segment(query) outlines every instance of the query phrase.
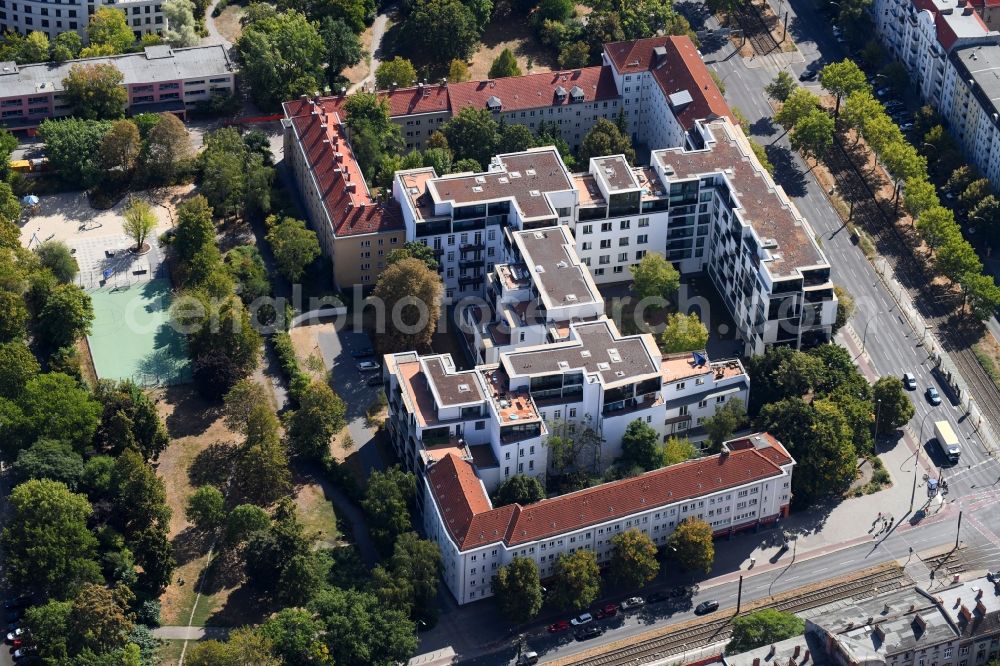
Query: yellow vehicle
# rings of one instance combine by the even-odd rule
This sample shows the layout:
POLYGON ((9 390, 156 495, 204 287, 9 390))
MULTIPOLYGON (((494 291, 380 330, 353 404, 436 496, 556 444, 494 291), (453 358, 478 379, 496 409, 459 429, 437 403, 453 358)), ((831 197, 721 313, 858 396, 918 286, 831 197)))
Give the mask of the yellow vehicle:
POLYGON ((11 160, 10 165, 11 169, 17 172, 22 173, 26 173, 31 171, 32 164, 30 160, 11 160))

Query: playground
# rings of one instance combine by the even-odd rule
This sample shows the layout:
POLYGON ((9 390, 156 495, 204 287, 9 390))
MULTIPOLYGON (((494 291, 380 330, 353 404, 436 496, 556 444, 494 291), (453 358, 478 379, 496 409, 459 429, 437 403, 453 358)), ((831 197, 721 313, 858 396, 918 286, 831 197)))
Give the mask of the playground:
POLYGON ((91 335, 87 337, 98 378, 131 379, 143 387, 164 386, 190 382, 190 370, 184 337, 170 325, 169 311, 171 298, 169 281, 163 279, 153 279, 122 286, 108 286, 89 290, 95 314, 91 335))

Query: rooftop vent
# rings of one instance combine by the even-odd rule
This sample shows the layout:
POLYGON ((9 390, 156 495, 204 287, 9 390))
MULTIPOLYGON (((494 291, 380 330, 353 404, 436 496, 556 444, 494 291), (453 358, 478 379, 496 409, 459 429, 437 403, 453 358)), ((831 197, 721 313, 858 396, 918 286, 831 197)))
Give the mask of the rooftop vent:
POLYGON ((615 372, 616 377, 623 377, 625 376, 625 372, 620 370, 615 372))
POLYGON ((615 363, 620 363, 622 360, 619 350, 615 348, 608 349, 608 354, 611 361, 615 363))
POLYGON ((606 371, 610 370, 610 364, 609 364, 605 362, 599 362, 597 365, 598 370, 601 371, 606 371))
POLYGON ((535 177, 536 173, 535 169, 531 168, 525 170, 526 175, 530 177, 535 177))
POLYGON ((458 390, 463 393, 466 392, 470 392, 471 388, 469 384, 464 384, 464 383, 458 385, 458 390))
POLYGON ((774 249, 778 247, 778 243, 776 239, 772 238, 761 238, 761 244, 764 249, 774 249))
POLYGON ((413 195, 415 195, 419 194, 419 189, 416 187, 410 187, 409 189, 409 193, 413 195))
POLYGON ((545 236, 544 232, 539 231, 535 231, 533 235, 537 239, 543 239, 545 236))
POLYGON ((564 268, 568 267, 568 263, 564 260, 560 260, 556 265, 558 268, 564 268))
POLYGON ((501 184, 505 184, 509 183, 509 178, 505 177, 499 177, 497 181, 501 184))
POLYGON ((568 369, 570 364, 566 361, 558 361, 558 367, 563 370, 568 369))
POLYGON ((577 296, 574 294, 567 294, 565 297, 565 301, 570 303, 577 302, 577 296))
POLYGON ((536 265, 535 267, 536 273, 543 274, 545 271, 544 267, 540 265, 536 265))
POLYGON ((514 179, 521 178, 522 174, 518 171, 510 171, 509 174, 510 178, 514 179))
POLYGON ((472 186, 472 191, 476 193, 482 193, 484 189, 480 186, 472 186))
POLYGON ((539 197, 540 195, 540 191, 535 189, 529 191, 530 196, 535 197, 539 197))
POLYGON ((475 182, 481 184, 485 183, 486 181, 485 177, 481 176, 476 176, 475 178, 475 182))
POLYGON ((580 353, 582 358, 590 358, 592 355, 590 351, 588 350, 582 350, 580 353))

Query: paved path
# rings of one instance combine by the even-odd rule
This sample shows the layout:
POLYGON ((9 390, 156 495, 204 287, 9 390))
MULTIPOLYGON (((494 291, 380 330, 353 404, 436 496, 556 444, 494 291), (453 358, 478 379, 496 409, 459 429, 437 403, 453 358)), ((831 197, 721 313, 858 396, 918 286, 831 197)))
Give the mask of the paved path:
POLYGON ((224 640, 228 635, 231 629, 227 627, 205 627, 183 626, 163 626, 152 630, 153 635, 164 640, 183 640, 196 641, 206 639, 211 639, 224 640))
MULTIPOLYGON (((371 27, 372 31, 372 40, 368 74, 365 78, 351 86, 348 91, 350 94, 362 88, 370 83, 373 87, 375 80, 375 73, 381 61, 381 43, 387 27, 389 12, 394 11, 395 6, 388 6, 380 13, 376 17, 371 27)), ((401 86, 408 86, 411 82, 399 82, 401 86)))
POLYGON ((215 24, 215 20, 212 15, 215 8, 219 0, 212 0, 211 4, 207 7, 205 17, 205 25, 209 35, 201 41, 203 45, 220 44, 224 44, 229 49, 232 45, 218 30, 215 24))

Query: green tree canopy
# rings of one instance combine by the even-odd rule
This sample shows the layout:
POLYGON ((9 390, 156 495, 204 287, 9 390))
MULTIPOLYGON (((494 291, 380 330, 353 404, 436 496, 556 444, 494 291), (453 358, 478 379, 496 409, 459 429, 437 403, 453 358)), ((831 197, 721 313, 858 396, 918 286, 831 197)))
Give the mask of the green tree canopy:
POLYGON ((440 550, 436 542, 420 539, 415 532, 406 532, 397 537, 392 556, 386 565, 377 565, 372 574, 372 587, 383 601, 396 608, 407 608, 410 618, 428 627, 436 623, 438 615, 438 586, 442 567, 440 550))
POLYGON ((745 406, 740 398, 731 398, 722 407, 717 409, 714 415, 704 420, 702 424, 708 434, 708 441, 712 451, 720 450, 723 442, 729 439, 734 433, 745 425, 747 418, 745 406))
POLYGON ((594 125, 584 138, 580 146, 579 155, 580 162, 586 164, 591 158, 609 155, 622 154, 630 164, 635 162, 635 153, 630 137, 626 134, 612 121, 601 118, 594 125))
POLYGON ((665 259, 663 255, 657 252, 647 252, 639 262, 631 267, 633 279, 633 290, 640 299, 647 298, 659 298, 669 301, 674 299, 680 284, 680 275, 672 263, 665 259))
POLYGON ((364 56, 364 52, 357 34, 352 29, 345 21, 328 17, 324 17, 320 25, 320 34, 327 48, 327 80, 334 84, 338 83, 338 79, 344 69, 358 64, 364 56))
POLYGON ((397 55, 391 60, 381 62, 376 71, 376 89, 383 90, 398 87, 410 87, 417 78, 416 70, 410 61, 397 55))
POLYGON ((791 613, 769 608, 765 608, 734 618, 731 638, 725 649, 728 654, 738 654, 781 641, 799 635, 804 631, 805 625, 804 620, 791 613))
POLYGON ((818 109, 819 100, 817 96, 804 88, 799 87, 792 91, 783 103, 781 109, 773 116, 777 122, 787 129, 794 128, 806 115, 818 109))
POLYGON ((285 608, 266 620, 259 630, 262 635, 271 641, 273 654, 282 659, 284 664, 295 664, 321 666, 332 664, 327 646, 322 640, 323 623, 309 611, 299 608, 285 608))
POLYGON ((132 448, 140 452, 145 459, 155 459, 166 447, 169 441, 167 433, 157 413, 155 404, 149 397, 135 382, 128 380, 117 382, 110 380, 100 380, 97 385, 95 394, 103 407, 100 425, 96 434, 95 445, 103 451, 117 455, 127 448, 132 448))
POLYGON ((517 60, 513 53, 509 48, 505 48, 494 60, 489 71, 489 78, 493 79, 505 77, 519 76, 522 74, 517 62, 517 60))
POLYGON ((874 411, 878 420, 878 434, 888 434, 906 425, 912 418, 915 412, 915 408, 899 378, 892 375, 886 375, 878 379, 873 386, 874 411))
POLYGON ((627 589, 633 589, 641 587, 655 578, 659 571, 659 565, 656 546, 650 537, 637 529, 632 528, 616 535, 611 539, 613 547, 611 558, 608 568, 608 574, 613 582, 627 589))
POLYGON ((235 46, 243 65, 242 74, 248 81, 254 101, 264 109, 275 109, 282 101, 295 98, 300 94, 314 92, 324 78, 323 66, 328 50, 316 24, 297 11, 277 12, 273 10, 248 12, 244 19, 243 32, 235 46))
MULTIPOLYGON (((37 361, 25 343, 19 339, 15 341, 0 343, 0 397, 14 400, 18 398, 29 381, 39 373, 40 367, 37 361)), ((0 309, 4 301, 0 298, 0 309)))
POLYGON ((703 520, 694 518, 689 518, 679 523, 668 539, 667 547, 683 568, 690 571, 701 571, 708 573, 713 567, 715 552, 711 526, 703 520))
POLYGON ((100 404, 73 377, 60 373, 39 374, 28 381, 18 403, 23 411, 28 440, 33 441, 42 437, 70 443, 77 451, 82 452, 90 445, 99 422, 100 404))
POLYGON ((708 342, 708 331, 697 312, 686 315, 679 313, 673 313, 668 316, 667 322, 661 337, 661 347, 665 353, 676 353, 703 350, 708 342))
POLYGON ((517 474, 507 479, 497 488, 493 504, 498 507, 517 503, 523 506, 537 502, 545 498, 545 491, 540 481, 534 477, 527 476, 522 474, 517 474))
POLYGON ((101 578, 93 558, 98 540, 87 530, 87 522, 92 512, 91 506, 84 495, 71 493, 64 483, 45 479, 28 480, 14 489, 10 496, 10 514, 0 540, 4 548, 7 580, 21 589, 40 592, 50 597, 58 598, 70 595, 83 584, 101 578))
POLYGON ((415 625, 407 616, 405 609, 394 608, 384 604, 373 594, 358 591, 327 588, 319 593, 308 607, 323 623, 325 630, 323 637, 329 650, 330 655, 337 666, 394 666, 399 663, 404 663, 416 652, 417 644, 415 625))
POLYGON ((73 450, 69 445, 59 441, 47 439, 39 439, 27 449, 21 450, 11 468, 12 482, 18 484, 33 479, 48 479, 64 483, 71 491, 75 491, 83 475, 84 469, 82 456, 73 450))
POLYGON ((299 408, 292 413, 288 420, 288 438, 292 448, 297 454, 318 460, 328 457, 331 438, 346 425, 345 415, 347 406, 325 381, 313 381, 304 389, 299 397, 299 408))
POLYGON ((826 154, 832 144, 835 125, 834 120, 825 112, 816 109, 799 119, 791 133, 790 141, 793 148, 802 152, 806 155, 817 159, 826 154))
POLYGON ((771 98, 784 103, 787 99, 798 86, 791 74, 786 71, 782 70, 776 76, 765 88, 765 93, 771 98))
POLYGON ((427 245, 423 243, 415 241, 409 241, 402 248, 398 248, 390 251, 386 258, 386 265, 390 265, 403 259, 411 258, 415 258, 424 262, 429 270, 433 271, 437 271, 439 267, 439 263, 436 258, 434 250, 427 245))
POLYGON ((41 265, 50 270, 60 283, 72 283, 78 272, 78 266, 71 250, 65 242, 57 240, 48 240, 35 247, 34 251, 41 265))
POLYGON ((140 152, 142 145, 142 139, 137 125, 131 120, 116 120, 102 139, 100 147, 100 155, 102 168, 108 176, 118 176, 125 177, 130 176, 140 152))
POLYGON ((411 530, 409 506, 415 495, 416 489, 416 481, 412 473, 404 472, 395 466, 384 472, 373 471, 369 478, 368 486, 361 504, 368 517, 369 531, 376 546, 383 553, 392 553, 397 537, 411 530))
POLYGON ((841 99, 846 96, 858 90, 864 90, 869 88, 865 74, 852 60, 845 59, 824 66, 820 72, 820 81, 825 88, 835 95, 836 99, 835 115, 839 115, 841 99))
POLYGON ((39 126, 39 134, 45 144, 46 154, 53 169, 57 170, 61 180, 86 188, 93 186, 99 181, 101 174, 99 164, 100 146, 104 136, 111 127, 111 122, 69 118, 57 120, 47 119, 39 126))
POLYGON ((401 37, 411 52, 425 58, 431 66, 442 68, 455 59, 467 60, 472 53, 479 39, 480 31, 476 17, 471 9, 458 0, 417 0, 401 26, 401 37))
POLYGON ((600 572, 595 553, 590 550, 582 549, 571 554, 563 553, 558 556, 555 567, 555 574, 549 589, 550 598, 557 607, 568 610, 581 610, 587 607, 596 599, 600 589, 600 572))
POLYGON ((440 310, 440 305, 443 289, 440 276, 427 268, 424 262, 414 257, 394 262, 383 271, 375 286, 373 297, 382 299, 387 317, 385 332, 376 335, 376 346, 383 353, 426 348, 435 332, 440 310))
POLYGON ((622 443, 622 456, 621 461, 626 465, 636 465, 647 471, 660 468, 664 463, 664 457, 660 441, 659 433, 642 419, 635 419, 629 423, 623 436, 622 443))
POLYGON ((462 108, 459 113, 442 126, 441 130, 456 159, 473 159, 480 165, 488 164, 495 154, 499 139, 499 126, 488 109, 478 109, 468 106, 462 108))
POLYGON ((513 622, 525 622, 535 617, 542 607, 543 597, 538 568, 533 559, 524 557, 514 557, 510 563, 501 567, 493 578, 494 592, 505 616, 513 622))
POLYGON ((205 485, 196 489, 188 499, 185 514, 186 518, 199 529, 213 528, 219 526, 226 518, 225 506, 225 498, 217 487, 210 485, 205 485))
POLYGON ((304 221, 288 217, 278 219, 274 216, 268 217, 269 229, 266 237, 274 254, 279 273, 292 283, 298 282, 312 262, 319 257, 321 251, 316 232, 307 228, 304 221))
POLYGON ((73 64, 68 75, 62 82, 67 101, 71 104, 76 116, 89 120, 122 118, 127 102, 127 92, 123 86, 124 74, 114 65, 109 63, 73 64))
POLYGON ((135 37, 122 10, 106 7, 101 7, 91 15, 87 30, 89 41, 92 46, 108 47, 112 54, 122 53, 128 50, 135 41, 135 37))
POLYGON ((80 288, 72 284, 61 284, 55 286, 49 293, 38 316, 37 331, 42 339, 50 348, 55 349, 70 346, 83 336, 90 333, 93 316, 93 310, 90 296, 80 288))

